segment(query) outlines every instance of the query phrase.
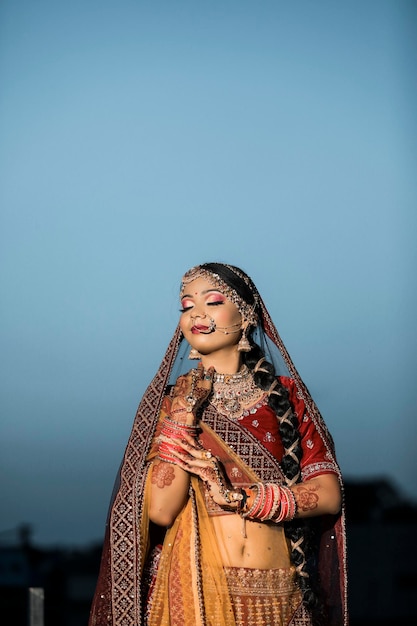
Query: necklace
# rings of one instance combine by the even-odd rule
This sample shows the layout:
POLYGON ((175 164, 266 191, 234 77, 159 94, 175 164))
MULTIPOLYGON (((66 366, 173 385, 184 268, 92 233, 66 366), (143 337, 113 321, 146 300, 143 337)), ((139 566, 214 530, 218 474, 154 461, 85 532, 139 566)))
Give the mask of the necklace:
POLYGON ((265 391, 256 386, 252 373, 245 364, 238 373, 233 375, 221 374, 216 373, 213 382, 213 393, 210 399, 210 403, 216 408, 218 412, 232 419, 239 419, 254 411, 265 403, 266 395, 265 391))

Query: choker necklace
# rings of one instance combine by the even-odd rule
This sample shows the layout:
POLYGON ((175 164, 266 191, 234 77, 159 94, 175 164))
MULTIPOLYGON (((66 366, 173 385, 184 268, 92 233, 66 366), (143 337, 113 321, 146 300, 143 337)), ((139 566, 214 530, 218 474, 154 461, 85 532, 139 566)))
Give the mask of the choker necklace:
POLYGON ((255 385, 252 372, 245 364, 238 373, 229 375, 215 373, 213 383, 213 393, 209 401, 216 409, 220 413, 231 419, 242 419, 245 415, 256 412, 256 409, 265 404, 266 392, 255 385))

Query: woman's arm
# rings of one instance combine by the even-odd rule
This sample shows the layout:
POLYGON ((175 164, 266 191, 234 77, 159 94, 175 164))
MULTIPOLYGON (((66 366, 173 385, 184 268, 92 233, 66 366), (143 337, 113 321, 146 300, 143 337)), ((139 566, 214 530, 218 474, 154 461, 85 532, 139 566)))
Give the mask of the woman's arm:
POLYGON ((211 457, 211 453, 198 446, 188 436, 180 444, 182 451, 175 451, 178 462, 186 471, 196 475, 206 482, 212 499, 222 507, 247 513, 249 518, 280 522, 297 517, 310 517, 328 514, 336 514, 340 511, 342 498, 340 485, 337 475, 333 473, 320 474, 304 482, 296 484, 290 487, 268 483, 257 483, 249 489, 236 489, 232 487, 215 458, 211 457))
POLYGON ((306 414, 306 408, 304 400, 300 397, 294 380, 286 377, 280 377, 280 381, 287 389, 289 393, 289 398, 298 420, 298 430, 300 434, 300 443, 302 450, 301 469, 303 473, 314 468, 319 465, 325 473, 320 474, 314 473, 312 478, 304 478, 303 482, 297 483, 291 487, 296 499, 297 509, 297 517, 310 517, 325 514, 338 514, 341 508, 342 497, 339 479, 336 473, 337 467, 334 461, 329 458, 327 449, 324 444, 323 439, 318 433, 313 419, 306 414))
POLYGON ((151 495, 149 507, 149 517, 151 521, 160 526, 170 526, 182 509, 187 501, 190 478, 188 473, 176 465, 155 459, 151 464, 150 472, 151 488, 151 495))
POLYGON ((309 517, 327 514, 336 514, 340 512, 342 501, 342 497, 341 490, 338 478, 335 474, 326 473, 306 481, 292 486, 291 489, 294 494, 297 506, 297 510, 296 517, 309 517))
POLYGON ((159 454, 151 462, 149 477, 151 484, 151 491, 149 509, 149 517, 151 521, 160 526, 170 526, 183 508, 187 501, 190 481, 190 473, 183 468, 173 453, 174 449, 196 425, 196 411, 211 391, 213 371, 205 372, 200 364, 197 370, 193 370, 186 375, 179 377, 175 386, 173 398, 165 398, 161 411, 162 428, 159 437, 159 454), (170 458, 170 463, 163 459, 170 458))

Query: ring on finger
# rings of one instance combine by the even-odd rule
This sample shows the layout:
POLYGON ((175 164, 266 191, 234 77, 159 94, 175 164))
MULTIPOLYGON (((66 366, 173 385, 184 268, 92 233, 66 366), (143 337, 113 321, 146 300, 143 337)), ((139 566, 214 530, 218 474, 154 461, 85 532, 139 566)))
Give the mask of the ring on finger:
POLYGON ((202 457, 203 459, 207 460, 211 459, 213 455, 212 454, 209 450, 205 450, 204 452, 203 450, 202 457))

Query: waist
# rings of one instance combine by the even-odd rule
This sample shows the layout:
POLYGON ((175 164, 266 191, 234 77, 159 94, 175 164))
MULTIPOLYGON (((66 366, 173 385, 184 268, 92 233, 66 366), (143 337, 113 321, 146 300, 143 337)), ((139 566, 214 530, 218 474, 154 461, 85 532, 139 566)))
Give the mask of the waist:
POLYGON ((224 566, 266 569, 273 568, 288 568, 290 564, 290 553, 283 526, 244 519, 235 513, 231 515, 211 517, 218 543, 222 560, 224 566))

